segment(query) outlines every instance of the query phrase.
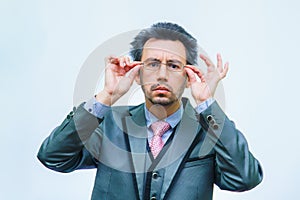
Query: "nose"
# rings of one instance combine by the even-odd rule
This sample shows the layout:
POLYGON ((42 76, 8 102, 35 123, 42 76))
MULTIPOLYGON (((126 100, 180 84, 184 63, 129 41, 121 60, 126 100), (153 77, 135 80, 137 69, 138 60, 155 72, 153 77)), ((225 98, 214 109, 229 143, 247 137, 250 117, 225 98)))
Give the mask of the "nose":
POLYGON ((157 72, 157 80, 160 81, 167 81, 168 79, 168 77, 169 73, 165 64, 161 63, 161 65, 158 71, 157 72))

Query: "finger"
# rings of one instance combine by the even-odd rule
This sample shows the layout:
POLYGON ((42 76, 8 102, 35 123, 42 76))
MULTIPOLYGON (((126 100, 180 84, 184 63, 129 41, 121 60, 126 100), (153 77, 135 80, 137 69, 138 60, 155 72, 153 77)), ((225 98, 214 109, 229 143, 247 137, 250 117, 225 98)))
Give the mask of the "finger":
POLYGON ((132 83, 136 76, 137 76, 138 72, 140 69, 142 65, 137 65, 133 68, 132 69, 129 74, 128 77, 129 78, 131 83, 132 83))
POLYGON ((213 66, 214 66, 213 62, 206 56, 204 54, 200 54, 200 57, 205 63, 208 67, 213 66))
POLYGON ((131 68, 136 67, 134 66, 139 65, 143 63, 140 61, 134 61, 127 64, 127 66, 131 68))
POLYGON ((185 67, 190 69, 194 71, 196 73, 200 72, 200 69, 198 67, 191 65, 186 65, 185 67))
POLYGON ((224 78, 226 76, 229 69, 229 64, 227 61, 224 66, 224 68, 222 72, 220 74, 221 78, 224 78))
POLYGON ((113 56, 109 56, 105 58, 105 63, 108 64, 118 64, 118 62, 119 62, 117 57, 113 56))
POLYGON ((132 68, 128 67, 130 66, 130 58, 128 56, 124 56, 126 57, 123 57, 124 62, 123 65, 125 65, 121 67, 125 67, 123 68, 127 71, 126 72, 130 70, 132 68))
POLYGON ((119 60, 119 64, 121 67, 125 67, 126 65, 126 60, 125 62, 126 58, 124 57, 120 57, 119 60))
POLYGON ((136 63, 132 63, 129 57, 128 56, 124 56, 123 58, 122 56, 122 63, 121 61, 122 65, 120 63, 120 66, 125 68, 126 71, 128 71, 136 65, 138 64, 136 63))
POLYGON ((188 78, 189 82, 192 83, 197 82, 197 80, 195 74, 193 70, 189 68, 184 68, 185 72, 186 71, 188 78))
POLYGON ((220 73, 221 72, 223 71, 223 63, 222 58, 219 52, 217 55, 217 67, 220 73))
POLYGON ((114 73, 115 73, 119 76, 123 76, 126 75, 127 71, 123 68, 118 65, 112 65, 111 69, 112 69, 114 73))
POLYGON ((142 62, 138 61, 133 62, 129 63, 129 65, 126 65, 124 69, 127 71, 131 70, 131 69, 136 67, 137 66, 142 64, 142 62))
POLYGON ((196 75, 200 78, 201 82, 204 82, 205 80, 203 72, 197 67, 196 67, 192 65, 186 65, 186 68, 188 68, 192 70, 195 74, 198 74, 196 75))
POLYGON ((125 58, 124 56, 125 63, 126 65, 130 65, 130 59, 127 55, 125 58))

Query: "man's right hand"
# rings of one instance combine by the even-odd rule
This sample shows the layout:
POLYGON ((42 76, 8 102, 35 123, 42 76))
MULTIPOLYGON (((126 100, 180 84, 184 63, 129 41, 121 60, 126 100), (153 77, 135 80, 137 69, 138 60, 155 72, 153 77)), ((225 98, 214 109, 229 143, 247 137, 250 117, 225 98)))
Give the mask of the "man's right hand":
POLYGON ((110 106, 112 105, 129 90, 135 78, 138 74, 138 72, 141 66, 142 62, 137 61, 131 62, 128 57, 115 57, 111 56, 106 58, 105 80, 104 89, 96 95, 96 100, 103 104, 110 106))

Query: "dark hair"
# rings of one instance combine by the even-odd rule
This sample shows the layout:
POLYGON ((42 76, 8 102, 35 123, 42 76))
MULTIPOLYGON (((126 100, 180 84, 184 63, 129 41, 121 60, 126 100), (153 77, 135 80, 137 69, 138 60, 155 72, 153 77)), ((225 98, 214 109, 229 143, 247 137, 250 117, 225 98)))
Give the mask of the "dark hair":
POLYGON ((197 49, 197 40, 187 32, 186 33, 185 29, 178 25, 173 23, 161 22, 154 24, 149 28, 141 30, 131 43, 130 55, 133 59, 135 61, 139 61, 141 60, 144 44, 151 38, 166 40, 170 40, 174 41, 178 40, 183 43, 186 49, 187 54, 186 56, 187 64, 191 64, 193 65, 197 64, 197 58, 198 54, 197 49))

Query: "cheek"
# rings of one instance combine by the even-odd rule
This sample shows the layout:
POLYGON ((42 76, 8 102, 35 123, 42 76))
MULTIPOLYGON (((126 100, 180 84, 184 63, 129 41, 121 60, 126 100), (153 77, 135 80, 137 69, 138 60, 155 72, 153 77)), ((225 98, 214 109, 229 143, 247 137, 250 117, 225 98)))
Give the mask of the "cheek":
POLYGON ((141 87, 144 92, 144 93, 148 93, 148 92, 150 89, 149 90, 150 86, 149 84, 141 84, 141 87))
POLYGON ((145 73, 141 71, 140 74, 140 84, 143 85, 147 85, 151 84, 156 83, 156 79, 155 78, 154 73, 145 73))
POLYGON ((169 79, 170 85, 171 83, 174 87, 179 88, 185 88, 187 84, 187 77, 185 76, 176 76, 176 77, 174 76, 173 78, 169 79))
POLYGON ((149 76, 147 76, 141 72, 140 75, 140 85, 144 92, 148 90, 149 90, 150 86, 151 86, 151 82, 149 80, 149 76))

